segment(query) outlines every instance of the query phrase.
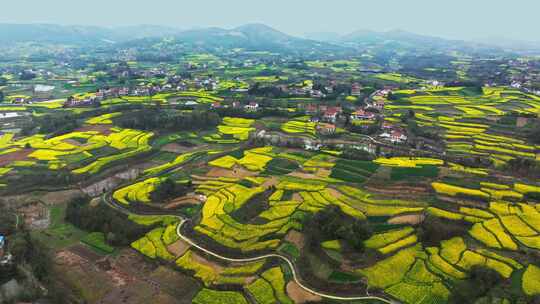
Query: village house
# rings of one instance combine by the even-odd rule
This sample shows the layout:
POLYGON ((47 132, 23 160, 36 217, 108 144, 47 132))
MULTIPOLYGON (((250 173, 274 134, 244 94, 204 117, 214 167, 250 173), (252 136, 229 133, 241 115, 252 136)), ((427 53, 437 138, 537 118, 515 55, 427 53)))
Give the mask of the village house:
POLYGON ((379 111, 383 111, 385 106, 385 102, 384 99, 377 99, 379 100, 375 100, 372 104, 372 107, 378 109, 379 111))
POLYGON ((213 109, 217 109, 222 107, 221 102, 217 101, 215 102, 213 102, 211 106, 213 109))
POLYGON ((310 151, 319 151, 322 147, 323 146, 319 143, 313 142, 310 140, 306 140, 304 144, 304 149, 310 151))
MULTIPOLYGON (((335 123, 337 120, 338 115, 342 112, 342 108, 340 107, 327 107, 329 108, 325 108, 324 113, 322 119, 323 121, 331 123, 335 123)), ((322 111, 322 106, 318 109, 321 109, 322 111)))
POLYGON ((518 89, 520 89, 522 87, 522 83, 517 81, 513 81, 511 84, 511 87, 518 89))
POLYGON ((87 97, 83 99, 79 99, 72 96, 69 96, 65 102, 64 101, 63 107, 83 107, 94 106, 99 105, 100 99, 95 96, 87 97))
POLYGON ((253 101, 251 102, 243 108, 247 109, 245 110, 248 111, 257 111, 259 108, 259 104, 257 102, 253 102, 253 101))
POLYGON ((318 109, 317 105, 311 104, 309 104, 305 106, 305 110, 306 114, 310 114, 310 115, 318 113, 318 109))
POLYGON ((380 135, 380 137, 389 141, 393 143, 401 143, 406 142, 408 138, 404 131, 400 129, 391 129, 393 130, 386 131, 380 135))
POLYGON ((118 95, 121 96, 125 96, 129 95, 129 88, 127 87, 123 87, 118 90, 118 95))
POLYGON ((326 91, 328 94, 332 94, 334 92, 334 88, 331 86, 326 86, 324 87, 326 91))
POLYGON ((190 100, 184 103, 186 104, 184 105, 189 106, 197 106, 198 104, 196 101, 190 100))
POLYGON ((360 108, 355 111, 356 112, 351 113, 351 117, 350 115, 351 120, 374 120, 376 117, 375 113, 367 111, 361 108, 360 108))
POLYGON ((55 88, 55 86, 43 85, 39 84, 34 86, 34 97, 39 98, 52 98, 53 96, 53 92, 55 88))
POLYGON ((361 95, 362 86, 357 83, 353 83, 351 87, 351 95, 357 97, 361 95))
POLYGON ((326 95, 321 92, 322 91, 316 90, 311 90, 311 97, 318 98, 322 98, 326 96, 326 95))

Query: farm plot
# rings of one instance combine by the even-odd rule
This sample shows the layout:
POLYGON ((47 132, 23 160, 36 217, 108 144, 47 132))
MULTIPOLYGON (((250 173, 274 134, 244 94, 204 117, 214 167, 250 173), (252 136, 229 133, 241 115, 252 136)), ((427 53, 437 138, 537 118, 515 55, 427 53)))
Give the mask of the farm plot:
POLYGON ((251 119, 236 118, 228 117, 224 117, 222 123, 222 124, 218 126, 218 132, 212 135, 206 136, 203 139, 208 142, 214 143, 227 144, 238 143, 247 140, 249 137, 249 133, 256 130, 250 126, 255 122, 251 119))
POLYGON ((161 182, 163 180, 155 176, 155 178, 150 178, 146 180, 127 186, 118 190, 113 193, 113 198, 120 203, 126 205, 130 205, 130 203, 150 203, 151 199, 150 195, 161 182))
POLYGON ((222 291, 212 290, 204 288, 196 295, 192 302, 192 303, 197 304, 248 304, 248 302, 244 296, 241 293, 232 291, 222 291))
POLYGON ((222 285, 244 285, 249 279, 251 277, 255 276, 259 270, 263 267, 266 261, 261 261, 243 264, 244 265, 232 265, 227 267, 210 261, 190 250, 189 250, 176 260, 176 265, 181 268, 192 272, 195 277, 202 281, 204 285, 208 287, 222 285))
POLYGON ((400 250, 395 254, 379 262, 373 266, 365 269, 360 269, 356 271, 365 276, 368 280, 370 286, 381 288, 387 293, 406 303, 435 303, 445 301, 449 295, 449 291, 442 282, 442 279, 428 270, 425 261, 426 255, 422 250, 420 244, 419 245, 400 250))
POLYGON ((540 294, 540 268, 536 266, 531 264, 527 268, 524 274, 523 273, 522 283, 522 287, 524 291, 526 294, 531 296, 540 294))
POLYGON ((275 249, 279 245, 280 239, 270 237, 276 235, 282 235, 291 228, 299 225, 288 218, 274 220, 262 225, 242 224, 233 219, 230 214, 251 200, 255 196, 267 190, 260 186, 253 188, 248 188, 239 184, 227 183, 215 187, 219 190, 212 193, 207 188, 204 192, 209 195, 207 200, 202 209, 202 218, 200 223, 195 229, 199 232, 207 235, 219 243, 228 247, 239 249, 246 252, 257 250, 263 250, 269 248, 275 249), (263 241, 259 240, 264 237, 267 239, 263 241))
POLYGON ((266 303, 274 303, 293 304, 292 300, 287 295, 285 290, 286 286, 286 282, 280 267, 274 267, 262 273, 261 277, 246 287, 246 291, 250 293, 255 298, 256 302, 261 304, 266 303))
POLYGON ((140 239, 132 243, 131 247, 140 252, 144 255, 152 259, 159 258, 164 260, 171 261, 175 259, 175 256, 168 251, 167 247, 177 241, 176 231, 176 227, 178 223, 176 219, 173 221, 162 218, 161 217, 157 223, 161 223, 161 226, 153 229, 140 239))
POLYGON ((128 129, 113 129, 111 134, 104 135, 97 131, 77 131, 46 139, 44 135, 35 135, 23 138, 14 141, 12 135, 3 135, 0 147, 0 154, 7 155, 21 151, 29 151, 27 158, 35 160, 46 164, 48 168, 53 170, 67 167, 71 168, 76 167, 90 160, 97 159, 84 167, 72 170, 74 174, 92 173, 96 173, 105 166, 117 160, 128 158, 151 149, 151 146, 147 143, 154 133, 150 133, 128 129), (109 153, 116 153, 112 155, 96 158, 94 154, 105 149, 109 149, 109 153))
MULTIPOLYGON (((497 271, 505 278, 509 278, 515 270, 524 268, 523 266, 512 259, 485 249, 468 249, 466 244, 461 237, 456 237, 449 240, 443 241, 439 247, 429 247, 424 250, 420 244, 410 247, 402 247, 392 255, 367 268, 357 270, 357 272, 367 277, 370 286, 381 288, 387 293, 406 303, 437 303, 446 301, 450 293, 447 287, 448 283, 467 278, 469 270, 474 266, 483 266, 497 271)), ((372 247, 383 248, 389 244, 395 244, 396 240, 406 240, 412 231, 412 228, 403 228, 374 236, 367 244, 372 247)))
POLYGON ((305 135, 309 137, 315 137, 316 133, 316 129, 317 123, 313 122, 310 122, 308 118, 303 119, 291 120, 281 125, 281 130, 286 133, 298 135, 305 135))
POLYGON ((264 147, 262 148, 257 148, 249 150, 244 152, 244 156, 242 158, 238 159, 232 156, 228 155, 210 162, 209 165, 227 169, 231 169, 236 165, 240 165, 251 171, 264 171, 266 164, 272 160, 274 155, 276 155, 272 153, 272 147, 264 147))
POLYGON ((120 112, 114 112, 116 113, 112 113, 104 114, 100 116, 94 117, 86 121, 87 124, 111 124, 113 123, 112 119, 116 117, 120 116, 123 114, 120 112))
MULTIPOLYGON (((410 212, 415 213, 423 211, 426 205, 422 203, 394 200, 385 201, 371 199, 369 194, 365 193, 358 189, 346 186, 340 186, 339 190, 329 187, 325 182, 288 176, 281 176, 275 186, 275 190, 269 197, 268 208, 259 213, 257 218, 264 219, 265 224, 241 224, 230 215, 246 204, 250 204, 251 199, 260 194, 267 191, 270 184, 265 182, 265 178, 257 178, 250 188, 234 179, 212 179, 197 183, 197 192, 205 194, 209 198, 203 206, 201 223, 195 228, 199 233, 207 235, 222 245, 247 252, 257 250, 276 249, 284 235, 292 228, 302 229, 295 215, 299 212, 306 212, 315 213, 330 205, 336 205, 346 214, 360 219, 368 216, 390 216, 410 212), (283 196, 285 192, 292 194, 293 200, 283 200, 283 196)), ((397 249, 387 248, 383 251, 390 252, 397 249)), ((412 239, 405 241, 411 244, 417 241, 412 239)))
POLYGON ((523 140, 499 134, 492 126, 493 121, 511 111, 520 111, 524 113, 536 113, 540 107, 537 97, 533 95, 523 93, 516 90, 504 88, 485 88, 481 91, 463 87, 443 88, 410 91, 396 91, 394 100, 384 100, 388 105, 384 108, 390 110, 392 114, 403 113, 405 109, 419 110, 427 110, 428 106, 435 112, 442 113, 446 115, 432 115, 425 113, 416 113, 415 119, 419 126, 425 127, 437 132, 443 132, 448 153, 461 155, 481 155, 486 156, 493 160, 497 166, 502 166, 512 159, 519 157, 535 159, 535 147, 526 144, 523 140))
POLYGON ((144 171, 144 174, 150 175, 154 175, 170 169, 181 165, 185 163, 199 155, 203 154, 205 152, 195 152, 191 153, 188 153, 182 154, 178 156, 172 161, 163 164, 155 167, 150 168, 144 171))
POLYGON ((93 137, 87 140, 90 146, 95 145, 94 147, 102 146, 107 146, 107 145, 120 151, 120 153, 109 156, 101 157, 95 161, 84 167, 71 171, 76 174, 83 174, 85 173, 94 174, 98 172, 107 165, 120 160, 129 158, 142 153, 150 151, 152 148, 149 143, 150 138, 154 135, 152 132, 148 133, 141 131, 126 129, 122 130, 116 129, 119 132, 111 133, 107 138, 97 137, 99 138, 93 137))

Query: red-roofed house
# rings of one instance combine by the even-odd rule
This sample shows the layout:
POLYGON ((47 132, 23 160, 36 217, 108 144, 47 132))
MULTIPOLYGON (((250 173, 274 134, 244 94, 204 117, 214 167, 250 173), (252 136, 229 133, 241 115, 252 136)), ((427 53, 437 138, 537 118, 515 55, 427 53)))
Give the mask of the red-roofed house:
POLYGON ((334 123, 336 122, 338 113, 337 109, 333 108, 329 108, 324 112, 323 119, 324 121, 334 123))
POLYGON ((376 115, 372 112, 366 111, 363 109, 358 109, 358 110, 352 113, 351 115, 351 119, 354 120, 370 120, 375 119, 376 115))

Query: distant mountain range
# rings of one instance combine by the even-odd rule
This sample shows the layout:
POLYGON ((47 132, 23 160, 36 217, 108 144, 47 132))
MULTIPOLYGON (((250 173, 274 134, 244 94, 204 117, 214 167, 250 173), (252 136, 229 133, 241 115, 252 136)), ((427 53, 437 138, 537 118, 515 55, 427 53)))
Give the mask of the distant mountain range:
POLYGON ((295 37, 281 32, 262 24, 248 24, 233 29, 209 28, 183 30, 167 27, 151 25, 144 25, 125 27, 109 28, 90 26, 67 26, 47 24, 0 24, 0 43, 17 43, 26 42, 71 44, 75 45, 118 44, 136 42, 140 40, 167 38, 173 38, 180 43, 189 43, 200 46, 213 47, 220 47, 287 50, 303 51, 318 50, 333 50, 340 49, 340 47, 324 42, 295 37))
POLYGON ((452 40, 416 34, 399 30, 384 32, 378 32, 366 30, 357 31, 346 35, 341 35, 334 33, 311 33, 302 38, 289 35, 262 24, 248 24, 233 29, 211 28, 184 30, 169 27, 152 25, 144 25, 110 28, 91 26, 67 26, 48 24, 0 24, 0 44, 22 42, 55 43, 79 45, 98 44, 116 44, 150 38, 175 38, 177 42, 209 47, 236 47, 258 49, 284 50, 302 52, 308 52, 312 50, 325 51, 332 51, 363 48, 384 47, 392 47, 413 50, 453 49, 460 48, 486 48, 490 45, 508 49, 514 49, 520 47, 540 49, 540 45, 536 43, 499 43, 487 40, 476 42, 471 42, 452 40))
POLYGON ((49 24, 0 24, 0 42, 8 43, 27 42, 50 43, 80 44, 102 42, 117 42, 150 37, 160 37, 174 35, 180 31, 176 29, 167 27, 151 25, 143 25, 112 28, 108 28, 92 26, 68 26, 49 24))

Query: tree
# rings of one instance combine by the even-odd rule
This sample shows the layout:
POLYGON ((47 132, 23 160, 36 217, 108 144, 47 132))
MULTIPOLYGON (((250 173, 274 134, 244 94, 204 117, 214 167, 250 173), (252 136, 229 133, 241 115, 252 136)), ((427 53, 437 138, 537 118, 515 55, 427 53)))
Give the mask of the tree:
POLYGON ((372 235, 371 229, 366 221, 355 218, 352 217, 343 213, 339 207, 331 205, 325 208, 313 216, 304 227, 307 227, 307 233, 311 239, 310 246, 318 246, 322 241, 338 239, 341 240, 356 250, 362 252, 364 249, 364 241, 372 235))
POLYGON ((8 235, 12 234, 15 230, 16 220, 16 218, 14 214, 8 210, 4 208, 0 208, 0 234, 4 235, 8 235))
POLYGON ((418 235, 421 242, 427 246, 437 246, 441 241, 450 239, 457 236, 467 235, 470 227, 470 223, 463 222, 459 222, 448 220, 428 215, 419 227, 418 230, 418 235))
POLYGON ((23 71, 20 76, 20 80, 31 80, 35 78, 36 76, 37 75, 30 71, 23 71))
POLYGON ((2 92, 4 91, 0 91, 0 102, 3 102, 5 97, 4 93, 2 92))
POLYGON ((528 138, 533 142, 537 144, 540 144, 540 123, 536 123, 534 127, 528 132, 528 138))
POLYGON ((176 184, 171 178, 167 178, 158 185, 151 195, 153 201, 163 202, 169 199, 180 196, 185 195, 188 189, 189 185, 180 184, 176 184))
POLYGON ((473 266, 470 271, 468 280, 459 281, 454 285, 453 291, 449 299, 449 303, 476 303, 476 300, 486 295, 491 290, 505 280, 503 278, 497 271, 480 266, 473 266))

